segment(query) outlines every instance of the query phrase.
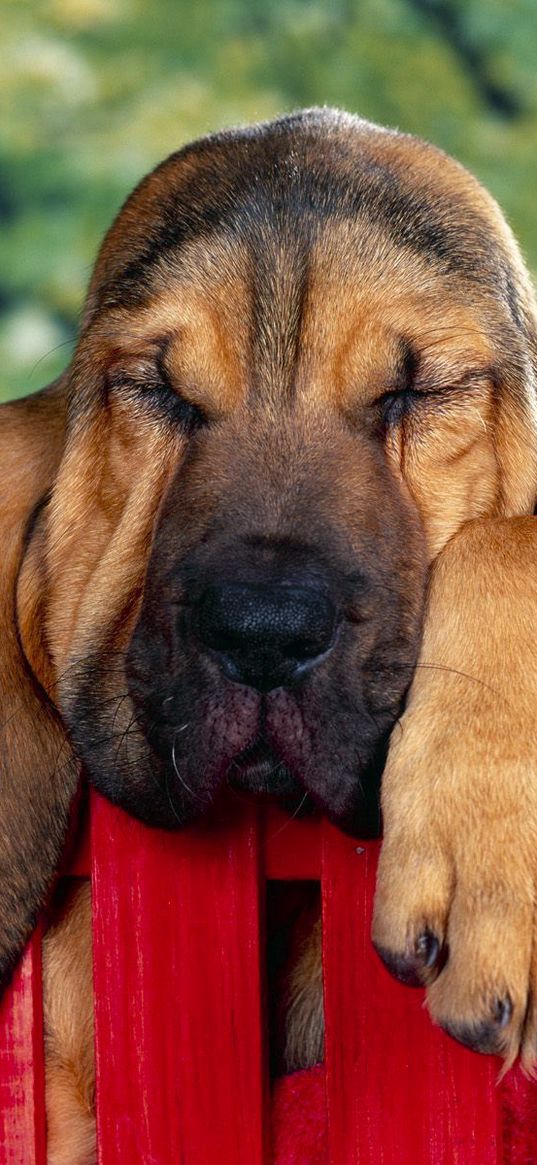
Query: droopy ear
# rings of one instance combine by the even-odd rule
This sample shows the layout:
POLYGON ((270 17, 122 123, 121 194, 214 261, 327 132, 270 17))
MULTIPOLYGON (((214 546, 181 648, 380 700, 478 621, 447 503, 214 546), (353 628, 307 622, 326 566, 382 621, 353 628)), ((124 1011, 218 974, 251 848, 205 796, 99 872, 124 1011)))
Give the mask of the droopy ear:
MULTIPOLYGON (((58 865, 69 819, 69 808, 77 783, 77 770, 56 711, 31 668, 21 638, 20 610, 17 589, 33 520, 53 481, 62 453, 65 423, 65 384, 58 382, 34 397, 0 407, 0 938, 0 982, 6 979, 31 931, 58 865)), ((40 602, 34 597, 38 583, 27 591, 25 623, 33 621, 40 602)))

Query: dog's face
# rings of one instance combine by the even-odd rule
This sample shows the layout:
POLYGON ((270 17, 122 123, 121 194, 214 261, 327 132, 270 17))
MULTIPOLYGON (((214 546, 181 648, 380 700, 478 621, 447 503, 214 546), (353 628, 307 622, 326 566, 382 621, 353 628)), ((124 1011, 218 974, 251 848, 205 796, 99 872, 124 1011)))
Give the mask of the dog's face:
POLYGON ((463 523, 475 517, 527 511, 533 505, 535 477, 528 288, 512 239, 492 201, 462 169, 428 145, 323 110, 200 142, 168 160, 132 195, 104 243, 91 286, 82 334, 70 377, 69 421, 65 448, 50 498, 40 512, 21 577, 20 622, 28 657, 61 710, 77 752, 96 786, 143 819, 172 827, 205 813, 227 783, 277 795, 296 809, 305 795, 345 828, 365 831, 376 827, 376 794, 383 752, 416 666, 428 564, 463 523), (46 576, 43 619, 48 670, 24 630, 35 608, 24 597, 46 576))

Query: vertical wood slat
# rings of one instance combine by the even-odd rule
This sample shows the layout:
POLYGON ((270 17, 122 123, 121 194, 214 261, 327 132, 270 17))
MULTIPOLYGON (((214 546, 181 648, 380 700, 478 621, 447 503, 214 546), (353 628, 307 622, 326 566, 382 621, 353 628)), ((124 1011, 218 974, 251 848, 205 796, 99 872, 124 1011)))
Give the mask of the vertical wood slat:
MULTIPOLYGON (((214 1159, 223 1165, 267 1165, 263 1133, 264 1092, 259 961, 258 842, 254 813, 246 808, 241 821, 217 830, 192 830, 182 835, 167 835, 145 829, 96 797, 93 818, 97 1015, 101 1165, 136 1159, 163 1165, 205 1165, 214 1159)), ((368 843, 358 855, 356 843, 323 825, 323 895, 330 1165, 495 1165, 502 1160, 498 1120, 497 1062, 465 1051, 433 1027, 422 1005, 422 994, 394 984, 369 946, 370 918, 378 845, 368 843)), ((0 1140, 2 1165, 46 1165, 43 1067, 40 935, 36 932, 0 1006, 0 1140)), ((283 822, 291 867, 297 865, 297 842, 302 846, 301 870, 313 872, 316 863, 314 837, 300 824, 283 822)), ((266 834, 276 842, 279 876, 286 876, 285 848, 275 819, 266 834)))
POLYGON ((321 832, 318 820, 311 818, 293 819, 284 811, 273 806, 268 806, 262 816, 262 856, 265 879, 286 881, 305 880, 319 881, 321 876, 321 832))
POLYGON ((378 843, 364 843, 357 854, 357 844, 323 823, 323 929, 325 992, 327 1093, 329 1124, 330 1165, 497 1165, 502 1159, 499 1120, 498 1060, 468 1052, 433 1025, 423 1005, 424 992, 402 986, 391 979, 372 948, 370 936, 378 843))
POLYGON ((46 1140, 44 1094, 44 1062, 42 1008, 41 933, 38 927, 29 943, 9 987, 3 995, 0 1004, 0 1148, 2 1165, 46 1165, 46 1140))
POLYGON ((99 1165, 116 1165, 120 1162, 151 1162, 157 1165, 263 1165, 267 1163, 265 1104, 266 1089, 261 996, 258 828, 255 807, 235 805, 232 824, 194 828, 174 835, 147 829, 96 795, 92 795, 92 857, 94 964, 95 971, 99 1165))

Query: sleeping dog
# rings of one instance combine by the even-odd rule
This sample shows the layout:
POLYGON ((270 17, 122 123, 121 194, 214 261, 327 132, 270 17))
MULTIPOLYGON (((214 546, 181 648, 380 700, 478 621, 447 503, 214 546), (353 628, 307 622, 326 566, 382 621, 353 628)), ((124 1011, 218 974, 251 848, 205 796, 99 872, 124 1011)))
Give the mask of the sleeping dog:
MULTIPOLYGON (((402 981, 426 984, 431 1016, 469 1046, 533 1064, 537 1053, 535 911, 537 864, 536 734, 537 660, 531 632, 537 613, 537 529, 532 516, 537 493, 536 314, 533 294, 514 239, 494 201, 462 167, 429 144, 337 111, 319 109, 203 139, 171 156, 137 186, 105 238, 93 273, 73 362, 60 380, 36 396, 4 407, 1 428, 3 490, 0 685, 5 712, 0 799, 0 969, 6 977, 22 949, 57 871, 80 767, 105 795, 147 823, 173 829, 214 808, 227 781, 295 806, 304 799, 357 835, 377 830, 380 773, 384 832, 373 937, 382 959, 402 981)), ((90 975, 88 909, 82 894, 46 942, 50 1161, 92 1162, 91 1015, 74 1014, 80 976, 90 975)), ((302 1058, 320 1043, 318 956, 299 964, 312 989, 307 1014, 317 1018, 302 1058)))

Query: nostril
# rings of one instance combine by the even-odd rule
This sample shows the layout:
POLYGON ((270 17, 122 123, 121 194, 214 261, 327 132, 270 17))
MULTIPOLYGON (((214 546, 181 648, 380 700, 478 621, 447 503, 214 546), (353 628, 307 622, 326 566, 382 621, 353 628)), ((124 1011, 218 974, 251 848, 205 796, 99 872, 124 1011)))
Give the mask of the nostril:
POLYGON ((289 641, 287 650, 290 658, 294 658, 299 662, 311 658, 315 658, 323 648, 324 639, 315 641, 311 640, 297 638, 295 641, 289 641))
POLYGON ((221 655, 226 671, 245 677, 245 682, 268 684, 282 682, 298 673, 302 665, 307 664, 328 652, 334 639, 337 622, 337 612, 329 596, 319 588, 302 585, 263 583, 229 583, 205 588, 198 605, 197 626, 199 637, 204 646, 221 655))

